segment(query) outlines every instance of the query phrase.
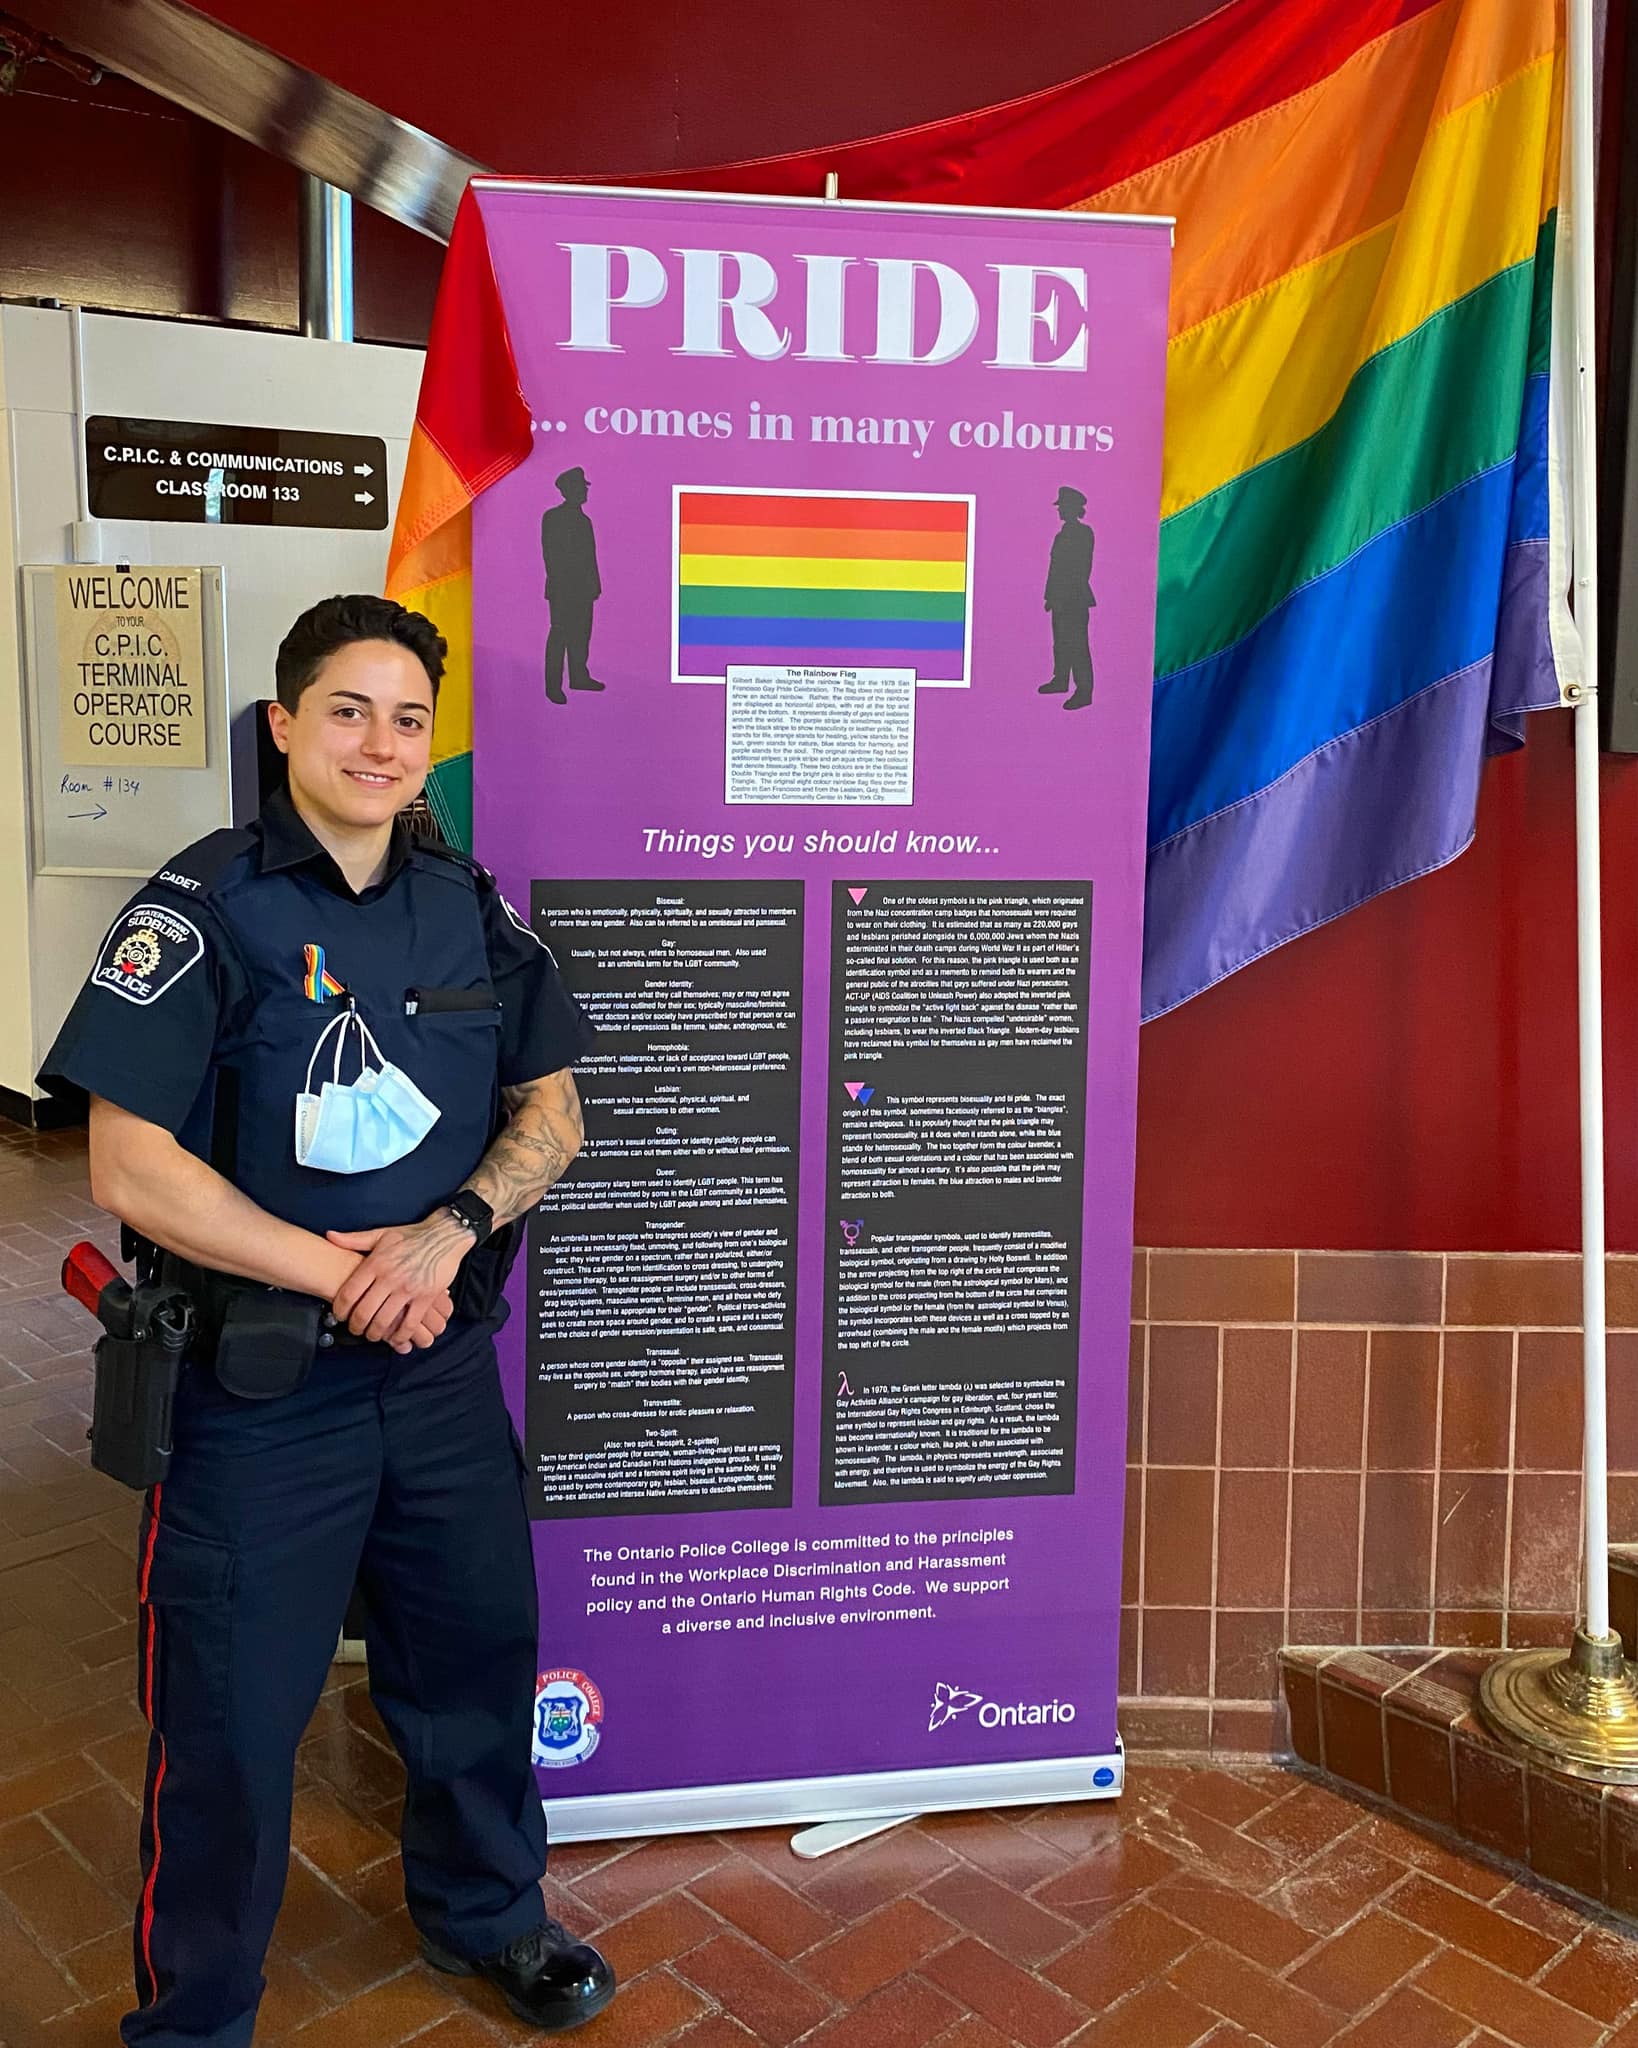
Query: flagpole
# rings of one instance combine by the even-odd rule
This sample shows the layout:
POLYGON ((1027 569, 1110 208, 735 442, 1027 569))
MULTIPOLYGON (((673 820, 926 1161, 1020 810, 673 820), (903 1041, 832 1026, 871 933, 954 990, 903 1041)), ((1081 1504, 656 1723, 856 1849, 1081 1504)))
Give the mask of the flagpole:
POLYGON ((1586 1632, 1595 1639, 1609 1635, 1606 1394, 1605 1223, 1598 693, 1598 574, 1597 553, 1592 0, 1570 0, 1570 52, 1573 305, 1575 337, 1573 505, 1574 612, 1585 664, 1582 694, 1574 709, 1579 1059, 1581 1154, 1586 1632))
POLYGON ((1596 456, 1594 79, 1592 0, 1569 0, 1567 106, 1570 235, 1560 249, 1571 278, 1574 389, 1571 394, 1571 529, 1575 623, 1583 654, 1583 677, 1573 694, 1583 1342, 1584 1619, 1568 1652, 1527 1651, 1492 1664, 1481 1685, 1484 1718, 1502 1733, 1549 1753, 1560 1769, 1609 1781, 1638 1781, 1638 1686, 1609 1625, 1605 1271, 1606 1267, 1599 782, 1596 456))

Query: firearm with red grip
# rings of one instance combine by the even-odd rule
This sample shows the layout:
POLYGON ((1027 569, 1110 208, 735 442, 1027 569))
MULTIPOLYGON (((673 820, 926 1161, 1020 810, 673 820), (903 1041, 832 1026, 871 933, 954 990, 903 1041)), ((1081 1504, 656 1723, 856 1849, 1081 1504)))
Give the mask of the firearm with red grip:
POLYGON ((133 1290, 114 1265, 96 1245, 87 1240, 72 1246, 63 1263, 61 1278, 64 1291, 98 1318, 106 1330, 115 1328, 114 1318, 128 1320, 133 1290), (110 1285, 117 1291, 109 1295, 110 1285))
POLYGON ((89 1433, 93 1467, 129 1485, 143 1490, 164 1480, 170 1463, 172 1410, 181 1365, 193 1337, 196 1314, 186 1291, 151 1279, 132 1286, 96 1245, 84 1240, 73 1247, 62 1264, 62 1286, 67 1293, 95 1316, 104 1330, 94 1349, 93 1421, 89 1433))

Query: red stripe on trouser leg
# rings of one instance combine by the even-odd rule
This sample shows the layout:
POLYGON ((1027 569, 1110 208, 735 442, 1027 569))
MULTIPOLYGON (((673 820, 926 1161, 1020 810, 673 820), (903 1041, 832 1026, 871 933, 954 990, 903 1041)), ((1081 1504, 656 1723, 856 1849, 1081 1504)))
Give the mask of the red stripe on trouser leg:
MULTIPOLYGON (((165 1741, 161 1734, 159 1761, 154 1775, 149 1815, 152 1845, 151 1858, 141 1904, 141 1954, 149 1985, 145 2004, 157 1999, 157 1983, 151 1957, 151 1938, 154 1913, 154 1890, 162 1851, 158 1818, 159 1796, 166 1769, 165 1741)), ((146 1631, 143 1708, 146 1719, 153 1727, 153 1686, 157 1618, 148 1598, 154 1551, 159 1526, 163 1485, 155 1487, 139 1591, 147 1627, 146 1631)))
POLYGON ((143 1602, 147 1601, 155 1545, 160 1522, 162 1503, 163 1483, 154 1487, 147 1542, 145 1548, 138 1596, 143 1602))
POLYGON ((160 1760, 155 1775, 151 1806, 152 1858, 142 1898, 141 1940, 143 1961, 148 1980, 148 2004, 157 1999, 157 1983, 151 1955, 151 1942, 154 1913, 154 1890, 161 1857, 161 1841, 158 1819, 159 1797, 166 1770, 165 1740, 160 1737, 160 1760))

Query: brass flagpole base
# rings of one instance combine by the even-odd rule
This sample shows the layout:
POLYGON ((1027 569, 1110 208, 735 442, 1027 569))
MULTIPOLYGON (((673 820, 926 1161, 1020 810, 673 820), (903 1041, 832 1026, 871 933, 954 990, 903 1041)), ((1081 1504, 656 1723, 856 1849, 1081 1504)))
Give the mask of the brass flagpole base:
POLYGON ((1482 1677, 1479 1699, 1480 1716, 1493 1732, 1542 1754, 1561 1772, 1609 1783, 1638 1783, 1638 1682, 1617 1634, 1597 1639, 1577 1628, 1570 1651, 1526 1650, 1495 1661, 1482 1677))

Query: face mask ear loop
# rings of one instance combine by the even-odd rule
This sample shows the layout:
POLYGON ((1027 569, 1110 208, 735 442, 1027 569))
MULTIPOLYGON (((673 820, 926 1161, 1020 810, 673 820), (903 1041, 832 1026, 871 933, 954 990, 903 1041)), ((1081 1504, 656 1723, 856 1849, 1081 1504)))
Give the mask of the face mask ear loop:
MULTIPOLYGON (((335 1085, 340 1086, 340 1071, 344 1056, 349 1026, 356 1026, 364 1037, 368 1037, 367 1030, 357 1012, 355 1000, 349 996, 347 1008, 341 1020, 342 1028, 337 1039, 332 1078, 335 1085)), ((364 1066, 364 1056, 361 1044, 360 1059, 361 1074, 364 1066)))
MULTIPOLYGON (((360 1016, 356 1019, 363 1043, 374 1056, 376 1070, 384 1068, 387 1063, 373 1034, 360 1016)), ((363 1065, 363 1058, 361 1052, 361 1070, 363 1065)))
MULTIPOLYGON (((340 1030, 344 1038, 349 1013, 343 1012, 327 1025, 316 1042, 309 1063, 303 1092, 310 1095, 312 1091, 313 1074, 320 1054, 326 1041, 333 1032, 340 1030)), ((341 1053, 341 1038, 337 1042, 333 1078, 338 1079, 341 1053)))
POLYGON ((354 1001, 349 997, 347 1008, 339 1020, 340 1028, 336 1042, 332 1071, 332 1083, 340 1088, 340 1071, 344 1059, 349 1027, 356 1024, 362 1030, 362 1024, 357 1015, 354 1001))

